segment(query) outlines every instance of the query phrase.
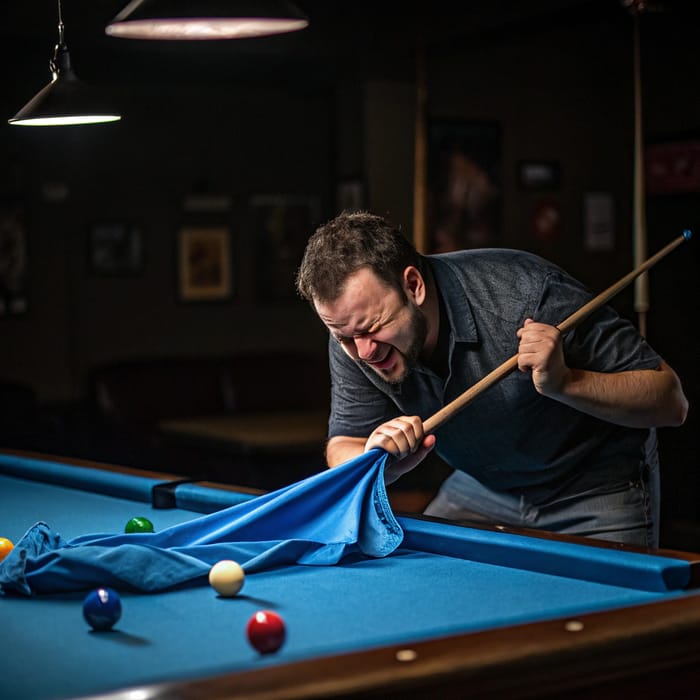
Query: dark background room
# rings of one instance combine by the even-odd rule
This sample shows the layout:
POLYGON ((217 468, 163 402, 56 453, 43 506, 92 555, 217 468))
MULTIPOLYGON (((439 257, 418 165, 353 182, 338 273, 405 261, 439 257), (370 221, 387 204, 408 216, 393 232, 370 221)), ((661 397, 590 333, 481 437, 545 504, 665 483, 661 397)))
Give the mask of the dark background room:
MULTIPOLYGON (((0 10, 2 64, 0 290, 0 447, 123 464, 269 489, 322 469, 323 437, 314 432, 328 405, 326 333, 308 305, 294 292, 294 274, 306 240, 316 226, 346 208, 363 208, 388 217, 425 251, 491 246, 527 249, 558 263, 598 293, 635 267, 641 206, 649 256, 688 229, 696 236, 653 267, 648 276, 648 312, 639 315, 634 283, 614 298, 613 305, 636 323, 643 323, 650 343, 680 374, 692 408, 684 427, 659 430, 662 462, 662 546, 700 551, 700 479, 696 461, 698 372, 691 337, 698 310, 700 211, 700 63, 697 46, 700 11, 693 0, 648 3, 638 16, 620 0, 475 0, 459 3, 297 0, 310 23, 303 31, 264 38, 199 42, 152 42, 107 37, 104 28, 127 0, 62 0, 65 38, 76 74, 113 104, 123 119, 107 124, 39 128, 7 123, 50 80, 49 63, 59 32, 56 0, 3 0, 0 10), (254 434, 254 416, 292 435, 285 445, 229 443, 213 435, 182 435, 167 429, 184 418, 241 416, 244 431, 254 434), (635 187, 635 128, 640 129, 645 180, 642 191, 635 187), (634 68, 635 36, 639 39, 639 64, 634 68)), ((416 508, 445 473, 437 462, 396 484, 397 503, 416 508)))

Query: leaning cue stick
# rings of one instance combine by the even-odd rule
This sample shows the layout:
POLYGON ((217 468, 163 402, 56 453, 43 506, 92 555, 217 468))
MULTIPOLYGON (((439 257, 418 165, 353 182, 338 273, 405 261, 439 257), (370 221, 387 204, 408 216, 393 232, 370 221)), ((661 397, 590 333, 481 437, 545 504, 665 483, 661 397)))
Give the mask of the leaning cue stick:
POLYGON ((427 187, 426 183, 427 171, 427 89, 425 47, 420 43, 416 51, 416 113, 414 147, 414 210, 413 241, 417 250, 422 253, 430 253, 426 228, 427 224, 427 187))
MULTIPOLYGON (((585 304, 556 326, 563 335, 567 333, 593 312, 602 306, 636 278, 685 241, 690 239, 692 235, 691 231, 687 230, 682 234, 625 276, 585 304)), ((430 434, 450 418, 465 407, 486 390, 505 377, 517 367, 518 361, 518 353, 492 371, 463 393, 423 422, 424 431, 430 434)))
MULTIPOLYGON (((634 3, 638 6, 634 12, 633 25, 634 113, 634 183, 633 187, 634 217, 634 264, 639 265, 647 255, 647 235, 644 186, 643 131, 642 120, 642 93, 640 47, 640 19, 639 14, 644 7, 644 3, 634 3)), ((638 325, 640 333, 643 337, 647 335, 647 313, 649 309, 649 280, 647 274, 642 274, 635 281, 634 309, 638 315, 638 325)))

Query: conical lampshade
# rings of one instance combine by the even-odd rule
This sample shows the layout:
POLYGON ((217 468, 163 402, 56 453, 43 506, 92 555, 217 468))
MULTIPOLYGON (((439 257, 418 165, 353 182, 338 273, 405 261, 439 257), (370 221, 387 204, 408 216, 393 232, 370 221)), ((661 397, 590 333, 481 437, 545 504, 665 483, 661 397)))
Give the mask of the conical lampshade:
POLYGON ((256 37, 297 31, 309 25, 308 18, 290 2, 283 0, 200 0, 132 0, 112 21, 105 30, 108 35, 122 38, 164 40, 206 40, 256 37))
POLYGON ((72 69, 68 49, 60 38, 55 48, 54 56, 50 64, 52 80, 13 117, 7 121, 12 125, 31 126, 51 126, 89 124, 117 121, 122 118, 119 113, 105 105, 102 99, 95 91, 79 80, 72 69))

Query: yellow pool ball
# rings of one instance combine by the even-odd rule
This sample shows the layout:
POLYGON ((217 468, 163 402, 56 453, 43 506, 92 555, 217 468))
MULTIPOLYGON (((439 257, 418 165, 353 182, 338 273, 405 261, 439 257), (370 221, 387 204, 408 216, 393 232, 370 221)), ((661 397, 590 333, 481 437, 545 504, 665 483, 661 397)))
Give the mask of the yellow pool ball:
POLYGON ((14 547, 13 543, 8 539, 0 536, 0 562, 5 559, 6 556, 11 552, 14 547))
POLYGON ((230 560, 221 560, 212 566, 209 573, 209 583, 220 596, 225 597, 233 597, 240 591, 243 586, 245 578, 245 574, 243 569, 237 562, 230 560))

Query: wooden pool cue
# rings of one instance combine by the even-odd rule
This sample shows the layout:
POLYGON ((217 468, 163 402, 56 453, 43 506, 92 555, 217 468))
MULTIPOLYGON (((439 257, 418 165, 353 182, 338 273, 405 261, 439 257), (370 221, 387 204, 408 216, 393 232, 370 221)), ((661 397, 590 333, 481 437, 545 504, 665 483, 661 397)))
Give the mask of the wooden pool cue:
POLYGON ((428 156, 427 133, 427 95, 426 54, 424 45, 420 42, 416 50, 416 100, 415 107, 416 111, 414 149, 414 182, 413 241, 416 248, 419 252, 426 254, 430 252, 427 231, 427 160, 428 156))
MULTIPOLYGON (((563 335, 569 332, 588 316, 607 302, 641 274, 645 272, 682 243, 690 239, 692 235, 691 231, 686 231, 618 281, 589 301, 556 326, 563 335)), ((475 384, 430 417, 423 423, 425 433, 431 433, 474 400, 487 389, 505 377, 517 367, 518 361, 517 353, 484 377, 475 384)))
MULTIPOLYGON (((639 265, 647 255, 647 235, 645 202, 642 103, 641 61, 640 56, 640 19, 639 14, 644 10, 644 3, 635 2, 633 16, 634 119, 634 195, 633 199, 634 207, 633 211, 634 241, 634 264, 639 265)), ((649 281, 647 273, 639 275, 635 282, 634 309, 637 313, 639 332, 644 338, 647 334, 647 313, 649 309, 649 281)))

